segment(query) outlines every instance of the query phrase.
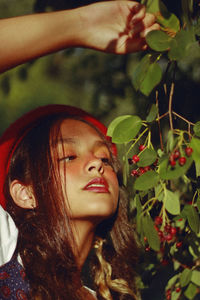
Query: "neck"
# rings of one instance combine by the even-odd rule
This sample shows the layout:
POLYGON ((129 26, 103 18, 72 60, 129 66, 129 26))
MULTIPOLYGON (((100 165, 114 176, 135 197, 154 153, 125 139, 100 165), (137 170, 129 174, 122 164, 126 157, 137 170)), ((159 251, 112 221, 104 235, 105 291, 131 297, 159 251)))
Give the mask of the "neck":
POLYGON ((92 222, 91 222, 87 220, 73 220, 73 231, 75 239, 76 246, 75 253, 77 264, 80 270, 81 270, 84 263, 93 244, 95 227, 92 222))

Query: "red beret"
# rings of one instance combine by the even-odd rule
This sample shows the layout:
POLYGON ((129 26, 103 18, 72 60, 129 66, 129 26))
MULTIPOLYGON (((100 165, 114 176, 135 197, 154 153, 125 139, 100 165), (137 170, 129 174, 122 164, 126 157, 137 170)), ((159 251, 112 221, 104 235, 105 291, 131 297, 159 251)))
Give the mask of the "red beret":
MULTIPOLYGON (((40 118, 56 113, 65 112, 72 116, 77 116, 82 118, 92 124, 96 127, 106 136, 107 129, 104 125, 89 114, 82 110, 71 106, 63 105, 57 104, 59 105, 52 105, 42 106, 35 109, 27 113, 21 117, 12 124, 10 126, 4 133, 0 139, 0 203, 5 209, 6 205, 6 200, 4 196, 3 189, 5 181, 9 167, 10 160, 12 155, 19 143, 23 138, 24 136, 34 125, 40 118)), ((116 150, 114 146, 114 154, 116 154, 116 150)))

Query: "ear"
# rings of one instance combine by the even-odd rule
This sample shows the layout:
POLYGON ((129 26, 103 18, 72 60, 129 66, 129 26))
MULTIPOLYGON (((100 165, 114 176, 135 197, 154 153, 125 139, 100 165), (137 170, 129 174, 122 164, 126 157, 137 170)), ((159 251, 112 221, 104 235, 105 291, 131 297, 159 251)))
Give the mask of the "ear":
POLYGON ((30 209, 36 207, 36 203, 35 198, 32 192, 31 186, 30 185, 26 185, 21 182, 18 180, 13 180, 10 185, 10 193, 15 203, 19 206, 23 208, 30 209))

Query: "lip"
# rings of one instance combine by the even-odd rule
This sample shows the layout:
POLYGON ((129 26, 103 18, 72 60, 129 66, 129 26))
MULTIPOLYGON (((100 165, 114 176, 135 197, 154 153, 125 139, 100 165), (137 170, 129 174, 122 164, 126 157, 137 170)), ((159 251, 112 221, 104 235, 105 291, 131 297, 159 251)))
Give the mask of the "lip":
POLYGON ((95 178, 90 181, 86 185, 83 189, 84 190, 90 191, 98 193, 109 193, 109 187, 107 182, 104 178, 100 177, 96 177, 98 178, 95 178))

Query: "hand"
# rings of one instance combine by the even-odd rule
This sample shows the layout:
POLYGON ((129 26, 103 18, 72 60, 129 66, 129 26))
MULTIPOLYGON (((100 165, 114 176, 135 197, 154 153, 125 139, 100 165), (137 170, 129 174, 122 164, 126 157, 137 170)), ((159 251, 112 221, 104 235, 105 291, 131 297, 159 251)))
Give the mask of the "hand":
MULTIPOLYGON (((94 48, 94 49, 111 53, 122 54, 144 50, 147 48, 145 37, 150 30, 159 30, 159 25, 155 21, 154 15, 147 13, 144 6, 134 1, 109 1, 107 2, 100 2, 85 7, 87 11, 87 16, 85 16, 88 22, 86 27, 82 27, 85 31, 84 42, 86 47, 94 48)), ((83 19, 82 20, 84 23, 84 18, 82 14, 83 19)))

